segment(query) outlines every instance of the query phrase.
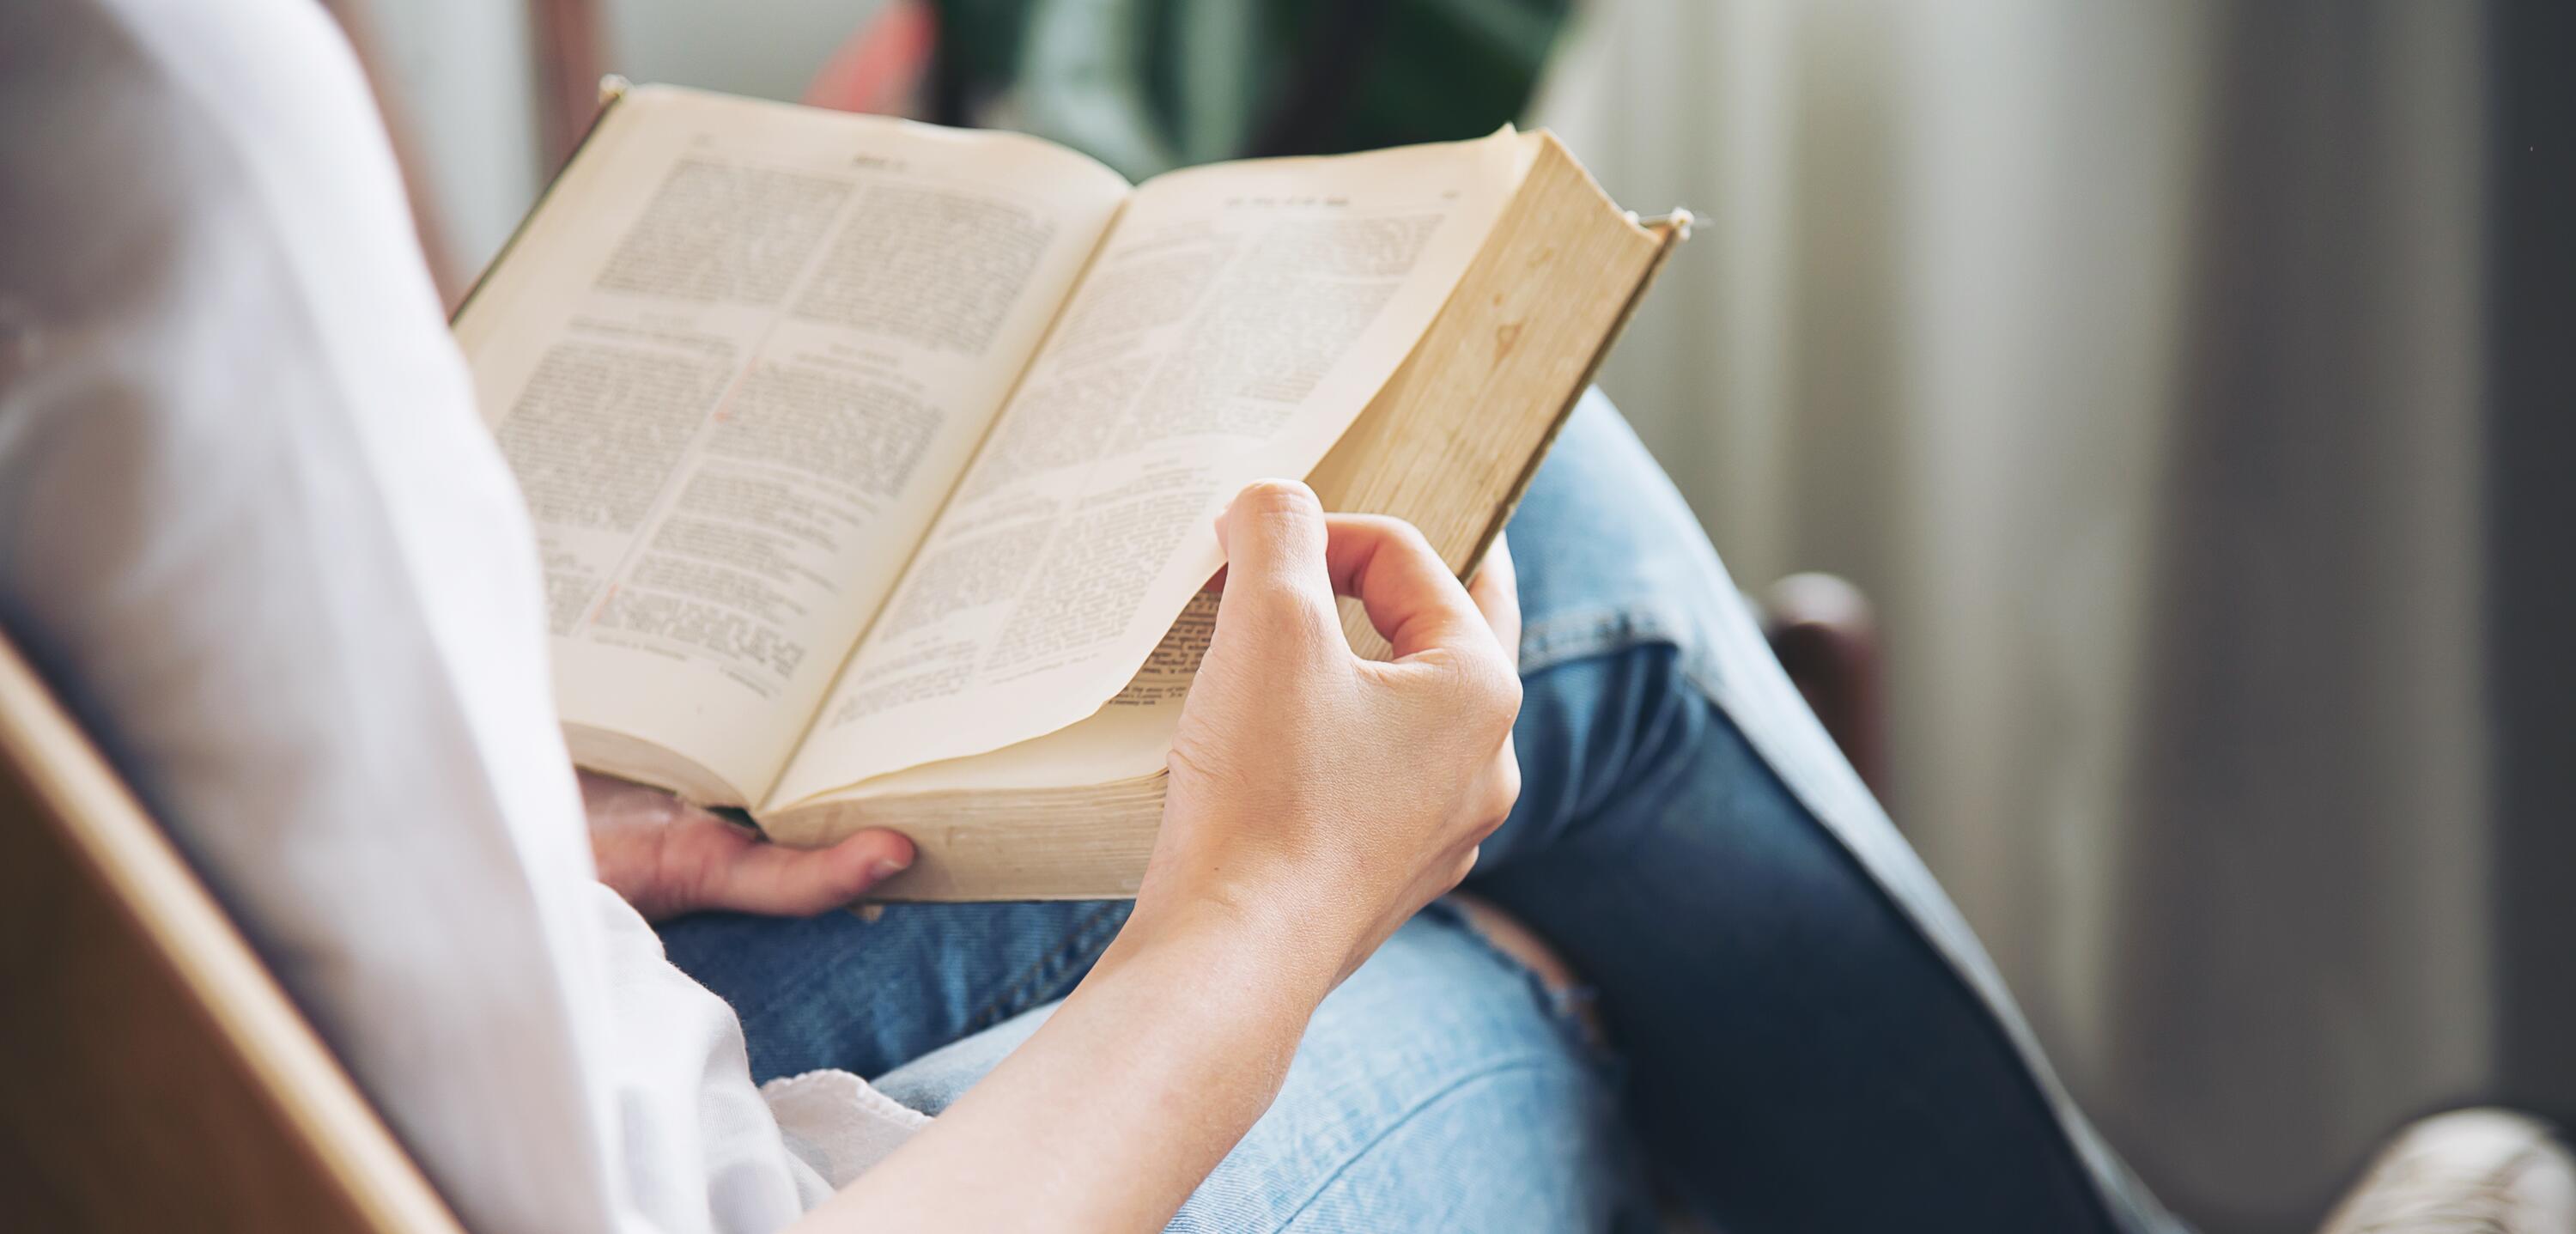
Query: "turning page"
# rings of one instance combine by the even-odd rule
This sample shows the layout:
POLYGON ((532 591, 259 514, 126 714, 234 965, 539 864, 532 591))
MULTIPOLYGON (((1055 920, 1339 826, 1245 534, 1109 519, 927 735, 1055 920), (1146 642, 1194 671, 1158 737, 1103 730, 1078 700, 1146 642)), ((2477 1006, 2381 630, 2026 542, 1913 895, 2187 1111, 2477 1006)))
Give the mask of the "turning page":
POLYGON ((1084 720, 1125 687, 1221 560, 1211 521, 1225 499, 1254 478, 1303 475, 1319 461, 1411 351, 1479 250, 1513 188, 1522 147, 1509 130, 1483 140, 1355 155, 1224 164, 1172 173, 1138 188, 914 560, 842 674, 765 807, 772 810, 894 771, 1011 746, 1084 720))
POLYGON ((664 88, 645 88, 614 106, 515 246, 532 256, 502 263, 457 322, 484 410, 525 492, 544 554, 558 700, 578 761, 724 805, 761 799, 930 523, 1129 191, 1119 176, 1086 157, 1024 136, 969 133, 664 88))

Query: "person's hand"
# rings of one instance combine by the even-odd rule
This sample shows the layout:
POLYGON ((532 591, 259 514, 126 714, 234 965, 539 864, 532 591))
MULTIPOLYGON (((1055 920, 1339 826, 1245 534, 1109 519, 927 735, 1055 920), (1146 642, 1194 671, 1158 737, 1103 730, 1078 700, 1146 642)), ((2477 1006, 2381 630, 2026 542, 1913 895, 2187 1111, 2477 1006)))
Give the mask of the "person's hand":
POLYGON ((1215 631, 1185 704, 1173 745, 1163 825, 1139 895, 1136 923, 1146 925, 1212 908, 1271 927, 1332 966, 1331 980, 1347 974, 1414 911, 1459 883, 1473 866, 1479 842, 1504 820, 1518 794, 1519 776, 1509 737, 1521 695, 1513 661, 1498 633, 1516 642, 1518 621, 1507 554, 1497 554, 1480 575, 1481 609, 1414 527, 1394 519, 1326 514, 1304 485, 1269 480, 1246 488, 1220 518, 1219 536, 1229 555, 1215 631), (1390 662, 1363 661, 1347 645, 1334 599, 1336 592, 1356 596, 1394 651, 1390 662))
POLYGON ((690 805, 661 790, 585 771, 579 775, 599 878, 649 920, 660 921, 701 910, 724 910, 778 916, 809 916, 847 905, 875 884, 909 866, 914 854, 912 843, 900 834, 871 828, 829 847, 809 850, 771 844, 750 829, 690 805))
POLYGON ((1164 819, 1131 917, 1073 992, 1024 1041, 933 1122, 809 1215, 797 1229, 1160 1229, 1275 1098, 1317 1005, 1408 915, 1466 875, 1478 844, 1509 811, 1519 779, 1508 741, 1520 688, 1496 629, 1517 637, 1508 556, 1492 554, 1478 586, 1484 612, 1411 527, 1384 519, 1327 518, 1302 485, 1264 482, 1242 492, 1219 523, 1229 557, 1214 635, 1186 700, 1172 750, 1164 819), (1337 588, 1360 596, 1396 658, 1366 663, 1349 650, 1333 597, 1337 588))

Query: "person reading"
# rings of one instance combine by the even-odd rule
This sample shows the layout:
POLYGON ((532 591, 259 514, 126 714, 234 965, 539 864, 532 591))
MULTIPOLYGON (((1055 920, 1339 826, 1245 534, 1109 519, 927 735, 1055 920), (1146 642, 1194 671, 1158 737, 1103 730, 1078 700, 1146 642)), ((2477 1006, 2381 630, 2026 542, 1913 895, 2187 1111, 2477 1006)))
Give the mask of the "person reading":
POLYGON ((460 1216, 476 1230, 1608 1229, 1641 1213, 1644 1163, 1687 1205, 1732 1228, 2148 1230, 2168 1223, 2065 1101, 1972 937, 1798 703, 1683 505, 1603 399, 1579 408, 1472 593, 1402 525, 1329 516, 1294 482, 1245 487, 1216 526, 1228 564, 1211 641, 1175 736, 1162 829, 1134 901, 891 905, 873 915, 829 911, 906 861, 901 837, 869 831, 811 852, 771 847, 668 801, 602 785, 586 813, 548 689, 547 600, 527 509, 482 421, 411 234, 395 169, 352 56, 318 7, 281 0, 27 0, 0 18, 0 379, 0 620, 174 836, 460 1216), (1569 961, 1588 994, 1536 979, 1442 894, 1462 881, 1569 961), (1365 663, 1343 642, 1333 595, 1356 594, 1397 655, 1365 663))

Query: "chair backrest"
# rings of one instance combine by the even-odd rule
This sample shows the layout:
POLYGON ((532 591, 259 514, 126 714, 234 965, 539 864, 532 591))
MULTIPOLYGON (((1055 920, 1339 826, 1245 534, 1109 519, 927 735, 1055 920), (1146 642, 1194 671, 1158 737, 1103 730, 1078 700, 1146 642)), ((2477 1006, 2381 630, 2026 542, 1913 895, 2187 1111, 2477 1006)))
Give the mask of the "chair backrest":
POLYGON ((5 638, 0 643, 0 999, 0 1225, 27 1230, 299 1231, 303 1234, 458 1234, 458 1224, 223 913, 122 782, 5 638))

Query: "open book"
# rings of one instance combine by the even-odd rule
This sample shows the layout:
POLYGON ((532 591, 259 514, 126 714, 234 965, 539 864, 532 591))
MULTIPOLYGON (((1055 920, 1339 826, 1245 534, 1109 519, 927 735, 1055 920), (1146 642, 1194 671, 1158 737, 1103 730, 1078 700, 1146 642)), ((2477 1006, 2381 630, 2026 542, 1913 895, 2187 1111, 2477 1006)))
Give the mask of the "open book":
POLYGON ((1215 606, 1198 592, 1221 562, 1213 515, 1247 481, 1305 476, 1330 507, 1409 517, 1463 573, 1484 550, 1679 227, 1637 225, 1544 132, 1324 158, 1249 161, 1174 172, 1135 187, 1088 157, 1035 140, 650 86, 615 100, 455 320, 483 408, 526 495, 544 557, 558 701, 572 753, 583 766, 747 811, 778 841, 819 844, 869 824, 904 830, 920 857, 879 894, 920 900, 1132 895, 1159 822, 1168 741, 1215 606))

